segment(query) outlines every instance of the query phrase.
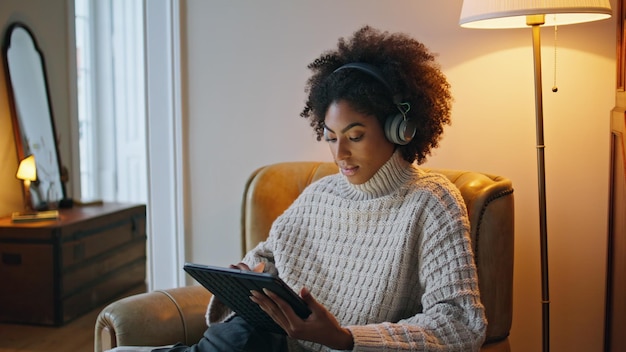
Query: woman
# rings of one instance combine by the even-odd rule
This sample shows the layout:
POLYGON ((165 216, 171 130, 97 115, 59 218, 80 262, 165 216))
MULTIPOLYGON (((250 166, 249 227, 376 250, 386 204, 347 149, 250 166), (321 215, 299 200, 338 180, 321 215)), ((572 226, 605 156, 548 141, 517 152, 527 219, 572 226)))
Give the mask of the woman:
MULTIPOLYGON (((415 351, 477 351, 484 340, 486 321, 479 295, 477 276, 469 239, 469 225, 463 201, 456 187, 442 176, 423 172, 412 163, 421 164, 438 144, 445 124, 449 124, 450 100, 449 85, 429 52, 422 44, 403 34, 390 34, 365 26, 348 39, 340 39, 337 49, 324 53, 308 67, 314 72, 307 84, 308 99, 301 115, 309 120, 319 139, 326 141, 341 172, 310 185, 294 203, 274 223, 267 240, 248 253, 237 267, 247 269, 263 265, 264 271, 277 274, 292 287, 301 289, 300 294, 313 312, 306 320, 299 318, 285 302, 270 292, 253 292, 251 299, 260 305, 288 334, 289 350, 326 350, 330 349, 364 351, 398 350, 415 351)), ((215 298, 209 306, 207 317, 210 326, 225 320, 232 313, 215 298)))
POLYGON ((445 125, 450 123, 451 98, 447 81, 424 45, 404 34, 381 32, 366 25, 348 39, 340 39, 336 49, 324 53, 308 66, 314 72, 306 86, 308 98, 301 116, 308 119, 318 138, 327 142, 340 173, 323 178, 307 187, 294 203, 274 222, 268 238, 251 251, 234 267, 276 274, 300 294, 313 313, 306 319, 299 318, 286 303, 271 292, 251 292, 251 298, 287 332, 288 337, 256 330, 213 297, 207 312, 208 328, 200 342, 192 347, 178 346, 170 351, 325 351, 329 350, 384 351, 478 351, 484 339, 487 324, 479 293, 476 269, 470 244, 467 213, 459 191, 444 176, 423 172, 418 167, 438 144, 445 125))

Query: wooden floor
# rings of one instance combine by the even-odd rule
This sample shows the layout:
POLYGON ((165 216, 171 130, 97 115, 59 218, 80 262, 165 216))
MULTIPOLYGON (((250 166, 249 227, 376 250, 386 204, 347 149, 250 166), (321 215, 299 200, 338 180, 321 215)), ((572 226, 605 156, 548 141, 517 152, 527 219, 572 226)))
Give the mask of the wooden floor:
MULTIPOLYGON (((94 328, 96 319, 99 313, 107 304, 105 304, 88 313, 60 327, 33 326, 29 325, 13 324, 0 324, 0 352, 26 351, 31 352, 88 352, 94 350, 94 328)), ((145 287, 139 287, 126 293, 118 298, 138 293, 145 292, 145 287)))

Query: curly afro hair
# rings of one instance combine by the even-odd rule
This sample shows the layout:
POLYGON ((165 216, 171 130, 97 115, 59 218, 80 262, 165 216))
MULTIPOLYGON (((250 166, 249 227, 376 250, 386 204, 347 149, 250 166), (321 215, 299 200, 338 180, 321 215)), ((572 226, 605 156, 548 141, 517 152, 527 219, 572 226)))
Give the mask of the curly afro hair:
POLYGON ((437 147, 443 132, 443 126, 450 124, 451 97, 450 86, 431 52, 421 43, 403 33, 391 33, 380 31, 369 26, 357 30, 350 39, 340 38, 336 49, 327 51, 307 66, 313 73, 304 87, 308 97, 300 116, 308 119, 315 132, 318 141, 322 140, 324 132, 324 120, 328 107, 334 102, 345 100, 358 112, 378 117, 380 125, 384 128, 385 118, 398 114, 398 108, 391 98, 395 95, 400 95, 403 102, 408 102, 411 108, 406 115, 407 119, 412 119, 416 122, 417 128, 414 138, 406 145, 397 146, 405 160, 422 164, 430 154, 432 149, 437 147), (346 70, 334 71, 345 64, 358 62, 372 65, 380 70, 393 92, 373 76, 360 70, 346 70))

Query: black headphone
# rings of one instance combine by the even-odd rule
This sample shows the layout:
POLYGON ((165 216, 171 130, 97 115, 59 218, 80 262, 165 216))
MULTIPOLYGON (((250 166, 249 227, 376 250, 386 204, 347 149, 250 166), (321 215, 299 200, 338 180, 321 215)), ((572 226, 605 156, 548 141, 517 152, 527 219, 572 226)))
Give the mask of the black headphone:
POLYGON ((381 71, 376 67, 371 64, 356 62, 346 64, 336 69, 334 72, 337 72, 341 70, 351 68, 359 70, 375 78, 385 86, 393 96, 393 101, 400 113, 387 117, 385 124, 384 130, 386 138, 394 144, 405 145, 409 143, 413 138, 416 132, 417 127, 415 122, 407 118, 406 114, 410 109, 410 104, 407 102, 403 102, 400 95, 395 94, 391 86, 384 78, 381 71))

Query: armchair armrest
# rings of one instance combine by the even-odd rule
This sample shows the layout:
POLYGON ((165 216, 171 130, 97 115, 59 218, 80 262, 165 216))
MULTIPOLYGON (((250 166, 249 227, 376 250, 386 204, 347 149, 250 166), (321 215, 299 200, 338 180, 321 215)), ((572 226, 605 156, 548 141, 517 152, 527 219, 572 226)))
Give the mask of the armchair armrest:
POLYGON ((99 352, 119 346, 158 346, 174 344, 178 342, 190 345, 198 342, 206 329, 205 315, 207 307, 211 297, 211 293, 201 286, 190 286, 186 287, 164 290, 157 290, 152 292, 139 294, 121 299, 105 307, 98 316, 95 327, 94 351, 99 352))

